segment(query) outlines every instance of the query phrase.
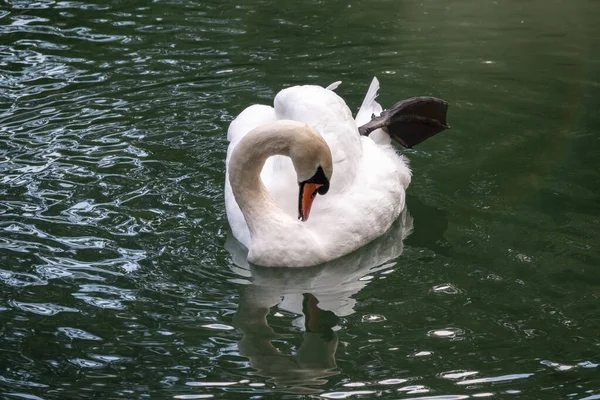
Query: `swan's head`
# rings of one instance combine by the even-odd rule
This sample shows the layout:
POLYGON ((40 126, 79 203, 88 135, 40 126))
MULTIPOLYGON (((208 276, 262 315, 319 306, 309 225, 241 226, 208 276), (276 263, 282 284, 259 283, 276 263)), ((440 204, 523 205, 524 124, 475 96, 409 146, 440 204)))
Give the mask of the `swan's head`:
POLYGON ((328 192, 333 169, 332 155, 328 145, 322 137, 315 131, 307 126, 304 125, 303 134, 309 135, 310 140, 303 140, 295 146, 290 149, 290 155, 296 171, 299 185, 298 217, 302 222, 308 219, 313 202, 318 194, 324 195, 328 192))

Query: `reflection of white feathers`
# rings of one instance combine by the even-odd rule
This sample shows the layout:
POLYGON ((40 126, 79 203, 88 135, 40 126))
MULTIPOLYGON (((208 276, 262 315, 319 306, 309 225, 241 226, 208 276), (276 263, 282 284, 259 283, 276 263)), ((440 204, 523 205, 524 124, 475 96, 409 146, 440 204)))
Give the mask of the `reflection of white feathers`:
MULTIPOLYGON (((381 107, 376 101, 379 82, 374 78, 355 120, 343 99, 333 92, 339 82, 331 84, 327 89, 317 86, 296 86, 281 90, 274 99, 274 107, 253 105, 244 110, 230 125, 228 135, 230 143, 227 156, 227 173, 225 195, 227 215, 233 233, 237 239, 250 249, 250 256, 261 253, 268 261, 264 265, 306 266, 321 263, 350 253, 386 232, 405 206, 405 190, 411 179, 408 162, 391 147, 389 136, 381 129, 372 132, 369 137, 359 135, 357 126, 370 120, 372 114, 380 115, 381 107), (331 151, 333 170, 328 194, 316 197, 309 219, 302 223, 298 221, 298 179, 290 158, 279 155, 268 158, 260 175, 266 189, 277 205, 268 204, 248 207, 258 202, 247 201, 246 207, 260 209, 260 216, 254 210, 243 215, 229 182, 229 171, 243 169, 242 165, 232 158, 233 151, 250 130, 281 120, 291 120, 303 122, 321 135, 331 151), (257 225, 270 227, 260 232, 254 232, 251 239, 246 219, 253 215, 269 223, 257 225)), ((243 152, 250 160, 259 150, 249 145, 243 147, 243 152)), ((282 134, 276 140, 285 141, 289 137, 282 134)), ((249 193, 250 189, 241 189, 237 192, 249 193)), ((260 264, 261 255, 253 259, 260 264)))

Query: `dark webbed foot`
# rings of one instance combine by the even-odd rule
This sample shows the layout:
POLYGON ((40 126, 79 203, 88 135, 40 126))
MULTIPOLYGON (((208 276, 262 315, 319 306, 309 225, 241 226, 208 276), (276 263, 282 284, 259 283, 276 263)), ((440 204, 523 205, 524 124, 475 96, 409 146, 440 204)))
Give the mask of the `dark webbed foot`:
POLYGON ((397 102, 391 109, 383 111, 379 117, 373 116, 372 120, 368 123, 359 127, 359 134, 367 136, 376 129, 381 128, 385 130, 393 140, 405 147, 409 148, 442 131, 450 128, 446 121, 448 103, 443 100, 433 97, 416 97, 397 102))

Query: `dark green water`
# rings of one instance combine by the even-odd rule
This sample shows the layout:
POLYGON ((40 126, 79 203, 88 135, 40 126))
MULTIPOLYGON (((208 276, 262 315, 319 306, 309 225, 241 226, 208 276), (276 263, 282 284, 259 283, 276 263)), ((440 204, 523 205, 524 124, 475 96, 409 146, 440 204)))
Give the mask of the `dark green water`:
POLYGON ((600 161, 600 3, 591 0, 377 1, 358 0, 290 2, 106 1, 102 2, 10 0, 0 3, 0 397, 8 399, 181 399, 375 398, 600 399, 600 161), (222 194, 227 125, 244 107, 255 102, 269 103, 280 88, 294 84, 344 82, 338 90, 355 112, 374 74, 382 81, 380 100, 384 107, 411 95, 436 95, 451 103, 449 121, 454 128, 407 152, 415 174, 408 192, 408 214, 380 241, 332 265, 299 271, 248 269, 235 267, 222 194))

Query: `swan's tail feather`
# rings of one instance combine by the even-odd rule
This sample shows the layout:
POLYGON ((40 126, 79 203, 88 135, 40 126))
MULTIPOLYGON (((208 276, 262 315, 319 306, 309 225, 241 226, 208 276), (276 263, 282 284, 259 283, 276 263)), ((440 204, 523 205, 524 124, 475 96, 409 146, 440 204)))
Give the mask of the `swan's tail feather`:
POLYGON ((379 116, 382 111, 382 107, 376 100, 378 95, 379 87, 379 83, 378 78, 374 77, 367 92, 360 108, 355 119, 357 127, 363 125, 369 122, 374 114, 375 116, 379 116))
POLYGON ((325 88, 328 90, 335 91, 339 86, 342 82, 343 81, 337 81, 330 84, 330 85, 325 88))

